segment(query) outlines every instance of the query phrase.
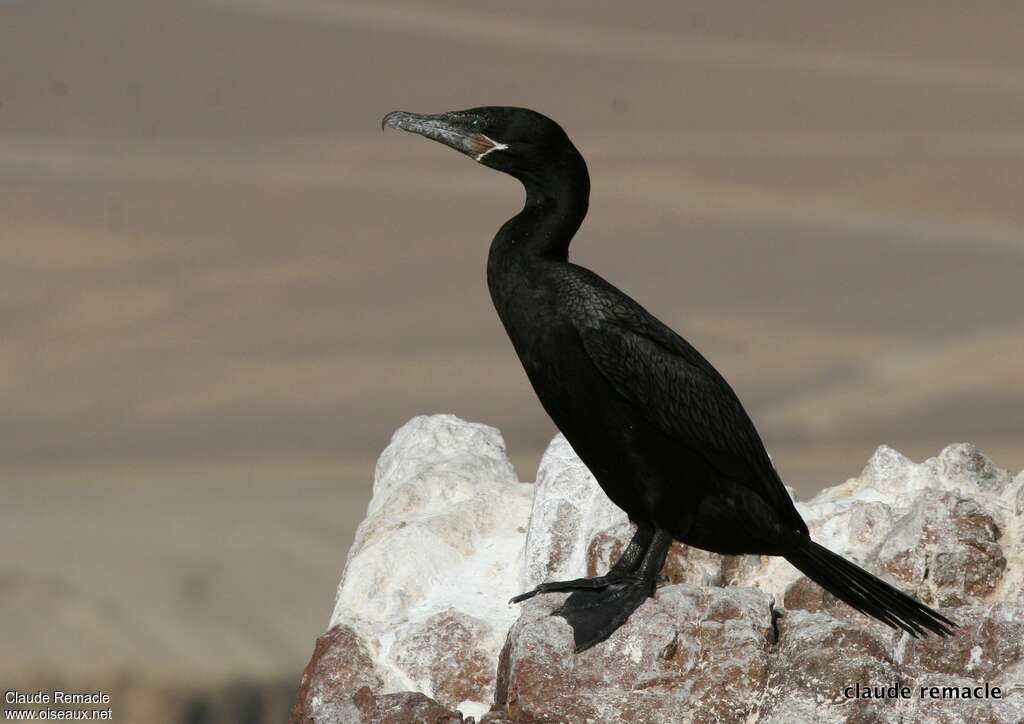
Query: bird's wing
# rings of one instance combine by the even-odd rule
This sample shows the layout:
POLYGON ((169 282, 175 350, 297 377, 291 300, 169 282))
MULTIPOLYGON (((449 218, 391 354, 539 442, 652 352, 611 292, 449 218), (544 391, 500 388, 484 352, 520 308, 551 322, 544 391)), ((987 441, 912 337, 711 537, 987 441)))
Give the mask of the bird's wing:
POLYGON ((646 315, 626 320, 608 316, 577 327, 586 352, 600 372, 620 395, 637 407, 652 425, 707 461, 721 476, 752 490, 781 512, 792 510, 792 501, 775 471, 753 424, 731 387, 693 347, 669 329, 646 315))

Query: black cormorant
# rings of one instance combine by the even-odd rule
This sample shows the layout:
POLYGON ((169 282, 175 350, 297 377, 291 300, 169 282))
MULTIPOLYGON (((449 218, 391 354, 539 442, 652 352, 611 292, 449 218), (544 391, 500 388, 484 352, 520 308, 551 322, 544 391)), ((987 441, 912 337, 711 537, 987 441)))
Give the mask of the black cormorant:
POLYGON ((568 261, 568 246, 588 210, 589 177, 585 161, 558 123, 532 110, 508 107, 483 107, 430 116, 397 111, 387 114, 382 124, 428 137, 520 180, 526 189, 525 207, 497 231, 489 250, 487 277, 492 300, 541 404, 612 501, 626 512, 637 531, 608 573, 595 578, 545 583, 512 599, 515 603, 544 592, 572 591, 556 613, 572 625, 577 652, 608 638, 654 590, 672 539, 719 554, 781 555, 824 589, 856 609, 916 636, 928 631, 947 636, 954 622, 843 558, 812 541, 749 416, 728 383, 696 349, 631 298, 593 272, 568 261))

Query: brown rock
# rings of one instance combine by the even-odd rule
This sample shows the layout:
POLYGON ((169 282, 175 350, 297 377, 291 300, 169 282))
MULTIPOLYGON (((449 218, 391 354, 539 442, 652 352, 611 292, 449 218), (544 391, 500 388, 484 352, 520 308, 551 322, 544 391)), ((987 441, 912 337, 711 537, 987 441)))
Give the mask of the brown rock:
POLYGON ((943 611, 960 625, 954 636, 944 639, 931 637, 908 641, 902 661, 908 675, 922 679, 929 673, 967 676, 984 682, 997 683, 1018 678, 1017 669, 1024 666, 1024 620, 1020 606, 1000 602, 993 605, 965 607, 943 611))
POLYGON ((836 619, 828 614, 788 611, 779 619, 779 643, 773 648, 770 664, 771 670, 760 721, 781 722, 825 721, 858 722, 894 722, 900 719, 888 702, 866 702, 847 699, 843 689, 859 682, 863 685, 889 685, 899 679, 899 672, 889 652, 896 634, 863 618, 863 622, 836 619))
POLYGON ((708 552, 678 542, 674 542, 668 553, 662 572, 672 584, 688 583, 693 585, 714 586, 724 585, 724 573, 727 562, 731 557, 708 552))
POLYGON ((510 633, 506 710, 511 721, 606 722, 657 722, 695 720, 696 715, 724 721, 740 721, 753 713, 768 677, 767 651, 773 632, 769 597, 755 590, 735 588, 700 588, 684 585, 660 588, 655 599, 646 603, 606 643, 574 656, 571 629, 561 618, 548 615, 563 600, 563 596, 542 596, 532 600, 510 633))
MULTIPOLYGON (((801 576, 785 589, 783 600, 784 611, 805 611, 811 613, 826 613, 831 617, 856 623, 877 626, 881 624, 854 609, 822 588, 806 576, 801 576)), ((890 583, 896 583, 897 587, 901 587, 898 583, 890 580, 890 583)))
POLYGON ((312 658, 305 670, 289 720, 289 724, 454 724, 464 722, 461 714, 418 692, 403 692, 377 696, 370 685, 380 688, 381 680, 373 671, 372 664, 361 641, 346 626, 337 626, 319 638, 312 658))
POLYGON ((880 568, 912 586, 916 595, 927 603, 942 606, 959 606, 984 597, 993 592, 999 584, 1007 564, 999 540, 1001 532, 993 516, 976 501, 952 492, 931 495, 926 493, 918 498, 904 517, 900 519, 880 548, 876 559, 880 568))
POLYGON ((363 687, 380 688, 382 683, 364 642, 348 626, 338 625, 317 639, 312 657, 304 670, 290 718, 290 724, 306 724, 312 722, 344 721, 343 716, 352 716, 352 696, 363 687))
MULTIPOLYGON (((862 475, 801 505, 816 540, 932 604, 961 625, 951 637, 914 639, 863 615, 833 597, 781 559, 763 556, 722 557, 674 543, 663 570, 672 585, 662 586, 607 642, 575 655, 569 625, 550 614, 566 595, 542 595, 528 601, 503 640, 507 619, 472 606, 473 617, 439 605, 428 620, 396 614, 385 628, 358 630, 366 641, 385 640, 374 662, 354 630, 338 627, 322 637, 304 676, 292 721, 328 723, 462 722, 455 708, 466 700, 482 713, 481 702, 495 701, 480 724, 647 722, 733 722, 786 724, 808 722, 1024 722, 1024 542, 1019 517, 1024 509, 1024 473, 1013 480, 970 445, 955 445, 918 466, 889 448, 880 448, 862 475), (407 678, 423 693, 382 693, 407 678), (911 688, 910 698, 886 698, 892 685, 911 688), (998 686, 1004 698, 976 698, 986 687, 998 686), (857 683, 876 697, 853 696, 857 683), (921 686, 941 692, 937 698, 921 694, 921 686)), ((538 581, 604 573, 629 540, 633 529, 604 497, 565 443, 550 457, 534 501, 522 571, 490 566, 487 575, 538 581)), ((455 531, 437 555, 454 545, 469 547, 472 540, 455 531)), ((380 562, 379 581, 392 587, 387 559, 380 562)))
POLYGON ((830 611, 835 608, 837 604, 842 605, 840 601, 805 576, 801 577, 787 587, 784 596, 784 607, 787 611, 800 610, 815 613, 830 611))
POLYGON ((968 699, 958 698, 964 687, 972 689, 978 685, 977 681, 957 675, 944 674, 906 682, 912 688, 912 696, 903 706, 903 721, 912 722, 926 722, 930 724, 963 724, 967 722, 1011 724, 1018 724, 1022 721, 1020 709, 1014 712, 1015 706, 1006 700, 980 699, 968 699), (957 690, 957 698, 943 698, 942 688, 957 690), (939 698, 932 698, 933 693, 931 689, 933 685, 937 687, 939 698), (925 686, 926 696, 921 696, 921 686, 925 686))
POLYGON ((392 655, 395 661, 419 687, 431 692, 438 701, 454 709, 463 701, 490 701, 495 684, 496 661, 479 645, 490 629, 485 623, 456 610, 449 609, 427 619, 393 646, 392 655))
POLYGON ((460 724, 464 721, 460 714, 445 707, 433 699, 419 692, 400 692, 377 697, 367 688, 363 688, 352 698, 361 718, 357 721, 369 724, 460 724))

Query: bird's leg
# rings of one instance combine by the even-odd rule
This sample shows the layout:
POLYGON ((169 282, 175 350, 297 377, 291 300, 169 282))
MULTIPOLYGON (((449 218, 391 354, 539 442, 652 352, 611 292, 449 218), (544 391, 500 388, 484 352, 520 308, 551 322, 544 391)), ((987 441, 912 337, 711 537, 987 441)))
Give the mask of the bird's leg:
POLYGON ((572 626, 576 653, 585 650, 606 639, 625 622, 647 597, 653 597, 661 569, 673 538, 665 530, 657 529, 638 564, 631 572, 598 590, 577 589, 551 614, 563 617, 572 626))
POLYGON ((609 575, 622 576, 635 572, 642 564, 644 557, 649 549, 655 534, 655 528, 649 524, 643 523, 638 525, 633 537, 623 552, 609 570, 609 575))
POLYGON ((606 574, 592 578, 582 578, 563 581, 554 581, 542 583, 532 590, 513 597, 509 603, 519 603, 541 593, 583 590, 600 590, 634 573, 641 564, 655 534, 654 526, 644 523, 637 523, 637 529, 628 545, 606 574))

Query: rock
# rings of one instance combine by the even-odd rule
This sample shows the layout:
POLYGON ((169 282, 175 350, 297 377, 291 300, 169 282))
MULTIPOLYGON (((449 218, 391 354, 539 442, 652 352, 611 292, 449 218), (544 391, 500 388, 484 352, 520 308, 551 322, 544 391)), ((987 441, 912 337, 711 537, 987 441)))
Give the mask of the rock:
POLYGON ((396 432, 377 465, 373 495, 366 518, 359 527, 339 587, 331 625, 345 625, 365 640, 383 683, 374 689, 375 694, 419 690, 452 708, 482 716, 493 697, 495 664, 507 631, 518 612, 506 602, 520 590, 524 543, 535 486, 519 482, 507 457, 503 439, 497 429, 442 415, 414 418, 396 432))
POLYGON ((602 645, 574 656, 571 628, 560 618, 549 615, 565 595, 540 597, 530 600, 509 635, 510 647, 506 664, 508 681, 506 711, 511 721, 678 721, 682 711, 697 710, 722 721, 740 721, 756 710, 768 674, 767 651, 773 632, 769 597, 755 590, 736 588, 701 588, 682 585, 665 587, 602 645))
MULTIPOLYGON (((1020 605, 998 602, 987 606, 967 606, 956 609, 957 620, 961 627, 955 636, 945 640, 935 639, 907 640, 900 651, 901 668, 908 682, 916 691, 923 687, 977 687, 981 682, 1000 687, 1005 696, 1001 699, 973 700, 957 700, 956 713, 962 715, 961 721, 1024 722, 1024 634, 1024 621, 1020 605)), ((951 715, 949 702, 917 697, 911 701, 908 719, 935 721, 956 721, 951 715)))
POLYGON ((464 721, 461 713, 451 711, 432 699, 419 692, 402 692, 389 694, 377 697, 369 688, 362 688, 353 698, 353 702, 360 718, 346 721, 359 721, 376 724, 457 724, 464 721))
MULTIPOLYGON (((1020 517, 1015 511, 1016 499, 1024 485, 1024 474, 1012 479, 972 445, 959 444, 946 447, 939 456, 917 465, 886 445, 878 448, 859 477, 820 492, 812 500, 796 503, 816 541, 931 604, 956 605, 982 601, 998 589, 1003 597, 1021 597, 1024 592, 1020 563, 1007 575, 1007 555, 1024 562, 1021 538, 1014 528, 1010 536, 1004 535, 1006 526, 1020 517)), ((745 556, 726 580, 731 585, 753 585, 769 592, 781 601, 798 590, 789 590, 802 576, 781 558, 745 556)), ((848 607, 840 605, 830 607, 837 611, 848 607)))
POLYGON ((983 491, 997 494, 1002 493, 1011 482, 1011 475, 995 466, 991 460, 974 445, 967 443, 958 443, 946 447, 940 454, 937 461, 940 477, 950 489, 971 489, 976 487, 983 491))
POLYGON ((885 626, 834 618, 827 614, 789 611, 780 619, 778 642, 772 653, 768 686, 759 713, 758 721, 785 724, 789 722, 844 722, 853 721, 876 722, 899 721, 889 702, 851 702, 844 695, 844 688, 859 682, 888 685, 900 678, 890 650, 895 634, 885 626))
POLYGON ((494 652, 486 646, 490 629, 486 622, 449 608, 412 627, 392 648, 392 660, 412 681, 418 688, 429 689, 440 703, 456 709, 462 702, 490 702, 495 688, 496 669, 494 652), (437 652, 446 652, 442 657, 437 652))
POLYGON ((353 717, 353 695, 361 689, 379 689, 383 683, 365 644, 349 626, 337 625, 317 639, 313 654, 303 674, 290 719, 292 723, 344 721, 346 716, 353 717))
POLYGON ((328 633, 320 638, 303 678, 292 721, 341 722, 485 722, 780 722, 1024 721, 1024 542, 1024 472, 1014 478, 969 444, 954 444, 920 465, 882 445, 860 475, 797 504, 817 541, 927 601, 961 624, 953 637, 915 640, 864 616, 822 590, 783 559, 763 556, 721 556, 674 543, 663 571, 669 581, 605 642, 577 656, 568 624, 551 614, 566 594, 545 594, 510 608, 508 598, 543 581, 604 573, 633 535, 627 517, 610 502, 561 435, 554 439, 542 459, 536 486, 517 482, 498 430, 447 416, 415 418, 396 433, 378 465, 372 502, 349 556, 328 633), (885 694, 903 686, 912 696, 880 699, 857 696, 855 690, 885 694), (989 686, 988 698, 971 695, 989 686))
POLYGON ((991 513, 975 500, 955 493, 947 492, 919 497, 885 539, 873 558, 881 570, 891 573, 910 588, 925 603, 949 606, 956 606, 987 597, 999 585, 1006 567, 1006 561, 999 543, 1001 532, 991 513))
POLYGON ((541 459, 525 546, 525 566, 522 587, 526 591, 546 580, 559 580, 578 577, 586 570, 591 541, 598 535, 605 536, 607 546, 621 545, 621 537, 629 538, 629 523, 626 514, 609 500, 563 436, 559 434, 552 441, 541 459))
MULTIPOLYGON (((725 572, 728 566, 724 557, 694 548, 675 542, 669 549, 662 572, 670 583, 692 583, 698 585, 722 585, 725 572)), ((633 533, 633 528, 627 521, 593 533, 588 544, 585 558, 586 562, 586 577, 595 576, 606 573, 628 543, 633 533)))

